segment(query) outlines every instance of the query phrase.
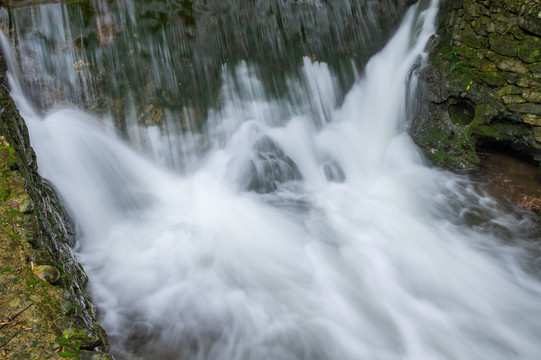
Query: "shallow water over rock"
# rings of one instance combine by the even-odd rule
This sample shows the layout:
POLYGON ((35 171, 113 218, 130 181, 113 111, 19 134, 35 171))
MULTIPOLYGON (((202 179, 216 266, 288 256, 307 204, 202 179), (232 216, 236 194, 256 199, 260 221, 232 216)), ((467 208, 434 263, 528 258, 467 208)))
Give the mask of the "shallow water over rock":
POLYGON ((484 153, 481 170, 477 172, 477 176, 483 181, 487 183, 486 187, 490 194, 504 203, 515 205, 531 210, 541 211, 535 204, 541 201, 541 176, 537 167, 527 162, 519 160, 511 156, 501 152, 492 152, 490 153, 484 153), (527 205, 531 202, 530 206, 527 205))

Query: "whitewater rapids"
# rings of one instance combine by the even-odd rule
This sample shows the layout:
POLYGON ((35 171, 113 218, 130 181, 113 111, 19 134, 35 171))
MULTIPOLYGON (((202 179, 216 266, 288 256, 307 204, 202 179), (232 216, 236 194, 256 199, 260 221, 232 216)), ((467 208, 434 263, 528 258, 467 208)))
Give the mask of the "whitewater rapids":
POLYGON ((266 94, 250 62, 223 68, 222 108, 209 111, 206 131, 170 134, 157 127, 145 129, 155 159, 135 150, 92 115, 76 109, 58 109, 42 117, 31 108, 12 74, 12 93, 30 130, 32 145, 37 153, 40 173, 57 187, 77 225, 78 241, 76 253, 89 275, 89 288, 117 357, 129 359, 376 359, 381 360, 538 359, 541 352, 541 285, 537 276, 530 273, 532 256, 526 240, 532 223, 503 211, 495 200, 480 192, 467 179, 428 167, 406 132, 416 85, 415 70, 424 64, 426 45, 433 33, 438 3, 434 1, 413 5, 389 44, 371 60, 344 99, 340 96, 334 75, 325 64, 305 59, 301 76, 291 79, 287 96, 277 99, 266 94), (161 157, 181 157, 186 165, 181 174, 165 169, 161 157), (206 151, 192 151, 205 138, 206 151))

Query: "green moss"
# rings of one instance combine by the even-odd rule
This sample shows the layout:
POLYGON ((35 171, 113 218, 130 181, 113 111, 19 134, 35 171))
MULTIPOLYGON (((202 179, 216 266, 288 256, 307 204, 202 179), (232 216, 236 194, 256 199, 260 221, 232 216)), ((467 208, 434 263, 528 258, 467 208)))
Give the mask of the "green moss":
POLYGON ((32 287, 39 283, 39 280, 38 279, 34 279, 32 280, 28 280, 26 281, 26 285, 32 287))
POLYGON ((463 63, 461 63, 463 62, 458 60, 458 55, 456 51, 451 51, 450 54, 450 58, 452 69, 459 69, 461 68, 463 63))
POLYGON ((7 159, 11 165, 17 164, 18 160, 15 154, 15 150, 12 148, 8 146, 1 146, 0 149, 0 151, 7 151, 8 154, 7 159))
POLYGON ((0 201, 5 201, 8 197, 10 193, 10 190, 9 181, 6 179, 1 175, 0 176, 0 201))
MULTIPOLYGON (((55 358, 59 355, 54 351, 56 337, 61 334, 60 329, 71 327, 88 327, 88 332, 75 332, 67 341, 61 352, 63 357, 80 357, 82 349, 106 351, 106 346, 102 338, 92 334, 100 334, 99 329, 91 326, 90 322, 94 320, 85 308, 85 304, 77 302, 85 296, 82 290, 81 271, 75 264, 67 245, 71 239, 67 229, 62 222, 62 207, 52 189, 42 181, 37 172, 35 161, 29 142, 27 129, 15 106, 6 91, 8 89, 5 75, 6 65, 0 55, 0 106, 3 110, 0 114, 0 263, 0 296, 5 304, 20 304, 20 306, 11 306, 16 312, 24 304, 34 305, 18 318, 24 326, 32 327, 32 331, 22 331, 14 341, 10 342, 10 353, 12 358, 55 358), (38 279, 30 265, 51 265, 67 279, 63 283, 77 282, 76 286, 59 289, 44 281, 38 279), (25 207, 26 201, 30 204, 30 199, 35 200, 34 207, 25 207), (35 242, 29 244, 27 239, 35 242)), ((0 338, 7 333, 0 330, 0 338)), ((94 351, 87 351, 91 357, 94 351)))
POLYGON ((5 273, 15 274, 15 269, 12 269, 14 268, 7 266, 9 267, 4 267, 0 269, 0 274, 7 274, 5 273))
POLYGON ((9 216, 11 220, 15 220, 22 221, 20 220, 24 217, 24 213, 20 211, 12 209, 9 212, 9 216))
POLYGON ((541 46, 541 41, 539 38, 532 36, 528 36, 518 47, 518 57, 523 61, 527 63, 532 63, 541 61, 541 52, 539 49, 541 46))
POLYGON ((461 126, 467 125, 471 123, 474 117, 474 110, 472 106, 466 102, 458 102, 457 104, 453 104, 449 106, 448 110, 451 121, 456 125, 463 125, 461 126))
POLYGON ((477 57, 475 51, 471 48, 463 44, 454 48, 457 50, 451 53, 455 55, 455 58, 457 54, 462 57, 468 59, 472 59, 476 57, 477 57))
POLYGON ((78 351, 62 351, 58 353, 59 356, 63 358, 78 358, 80 352, 78 351))
POLYGON ((56 343, 62 347, 63 351, 70 352, 76 352, 80 350, 90 350, 95 348, 100 341, 97 335, 91 334, 85 329, 77 328, 68 328, 62 331, 62 335, 56 339, 56 343))
POLYGON ((1 188, 0 191, 0 201, 5 201, 9 195, 9 191, 3 188, 1 188))
MULTIPOLYGON (((437 150, 435 151, 424 151, 425 156, 430 160, 430 162, 436 166, 455 169, 469 169, 478 164, 480 160, 479 159, 474 151, 466 151, 458 152, 454 150, 445 151, 443 150, 437 150)), ((470 147, 468 145, 466 148, 470 147)))
POLYGON ((60 263, 56 262, 54 265, 57 269, 61 275, 65 273, 64 267, 60 263))
POLYGON ((465 128, 455 127, 455 131, 450 131, 449 129, 441 127, 427 127, 422 128, 422 133, 415 134, 416 141, 423 145, 422 148, 424 154, 434 165, 448 168, 461 169, 468 169, 473 167, 479 163, 479 159, 476 154, 473 140, 466 133, 465 128))
POLYGON ((478 126, 472 128, 472 135, 489 138, 494 140, 508 142, 512 142, 517 139, 521 139, 525 136, 529 136, 530 128, 522 124, 506 123, 502 123, 500 122, 487 125, 478 126))
POLYGON ((432 153, 436 164, 438 165, 442 165, 447 161, 448 157, 449 157, 447 153, 441 150, 439 150, 434 153, 432 153))
POLYGON ((529 63, 533 63, 539 61, 541 58, 541 52, 538 50, 534 50, 527 56, 525 62, 529 63))
POLYGON ((507 82, 501 75, 498 71, 484 71, 480 73, 479 74, 479 78, 490 87, 498 87, 503 86, 507 84, 507 82))

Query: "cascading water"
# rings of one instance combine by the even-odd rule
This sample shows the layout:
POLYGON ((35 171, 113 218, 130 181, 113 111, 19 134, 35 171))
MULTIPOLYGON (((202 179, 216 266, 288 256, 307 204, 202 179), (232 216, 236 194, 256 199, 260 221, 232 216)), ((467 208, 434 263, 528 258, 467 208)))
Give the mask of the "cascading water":
POLYGON ((188 152, 196 136, 208 143, 205 155, 196 152, 182 177, 158 166, 110 133, 94 116, 72 108, 53 110, 43 117, 35 113, 12 76, 13 95, 29 127, 42 175, 56 185, 78 225, 79 240, 76 251, 90 277, 89 288, 118 357, 130 359, 494 359, 537 359, 541 351, 541 284, 535 274, 528 241, 530 222, 502 211, 497 202, 477 191, 467 179, 426 167, 405 131, 408 87, 416 87, 413 69, 422 63, 425 45, 433 32, 438 1, 413 5, 389 44, 368 63, 363 74, 341 102, 336 78, 326 64, 304 59, 302 75, 288 79, 288 95, 277 99, 268 95, 250 62, 222 70, 221 109, 208 111, 207 133, 179 135, 180 142, 162 148, 188 152))
MULTIPOLYGON (((344 90, 351 86, 354 71, 350 65, 353 60, 361 68, 370 55, 380 47, 398 21, 407 0, 341 0, 337 1, 229 0, 149 0, 144 2, 133 0, 84 0, 75 2, 47 3, 0 10, 0 27, 7 29, 22 75, 21 83, 26 94, 39 110, 48 110, 57 104, 74 104, 101 114, 105 122, 118 129, 134 145, 148 153, 161 164, 180 171, 193 164, 206 148, 207 136, 178 137, 183 132, 197 133, 206 126, 206 110, 219 105, 218 93, 223 85, 222 66, 228 65, 228 79, 234 78, 235 65, 241 60, 249 59, 252 72, 256 72, 267 95, 286 93, 286 79, 295 76, 304 56, 325 61, 344 90)), ((305 99, 301 96, 291 100, 294 104, 305 99)))

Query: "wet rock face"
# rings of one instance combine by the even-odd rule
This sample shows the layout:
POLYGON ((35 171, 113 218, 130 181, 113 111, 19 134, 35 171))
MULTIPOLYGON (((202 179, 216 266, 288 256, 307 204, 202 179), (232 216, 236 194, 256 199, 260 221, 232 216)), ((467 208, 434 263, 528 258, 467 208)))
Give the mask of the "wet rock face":
POLYGON ((476 149, 483 145, 490 144, 537 163, 541 160, 541 5, 538 0, 442 0, 438 23, 438 31, 430 52, 430 66, 421 72, 421 82, 422 102, 419 113, 411 125, 411 134, 416 142, 435 164, 457 169, 471 169, 479 164, 476 149))
POLYGON ((34 153, 30 145, 26 127, 9 95, 5 61, 0 54, 0 322, 4 323, 0 337, 4 338, 0 347, 0 354, 6 354, 8 358, 23 358, 36 359, 90 356, 89 358, 112 359, 108 353, 108 342, 102 328, 96 321, 92 304, 83 289, 87 276, 74 258, 70 248, 73 238, 69 220, 64 213, 60 202, 53 191, 38 174, 34 153))
MULTIPOLYGON (((9 12, 0 13, 0 25, 8 35, 18 58, 26 93, 38 108, 46 110, 56 105, 74 103, 101 114, 111 113, 120 129, 134 103, 140 125, 159 124, 165 110, 182 114, 185 108, 193 108, 203 115, 209 107, 216 107, 222 83, 222 65, 233 67, 241 61, 247 61, 261 68, 260 77, 270 93, 281 94, 286 85, 287 74, 298 70, 304 57, 326 62, 337 71, 353 61, 361 67, 385 41, 411 1, 407 0, 355 0, 341 1, 223 0, 197 1, 192 0, 106 1, 92 0, 70 1, 11 1, 9 12)), ((351 86, 353 74, 343 74, 343 87, 351 86)))

